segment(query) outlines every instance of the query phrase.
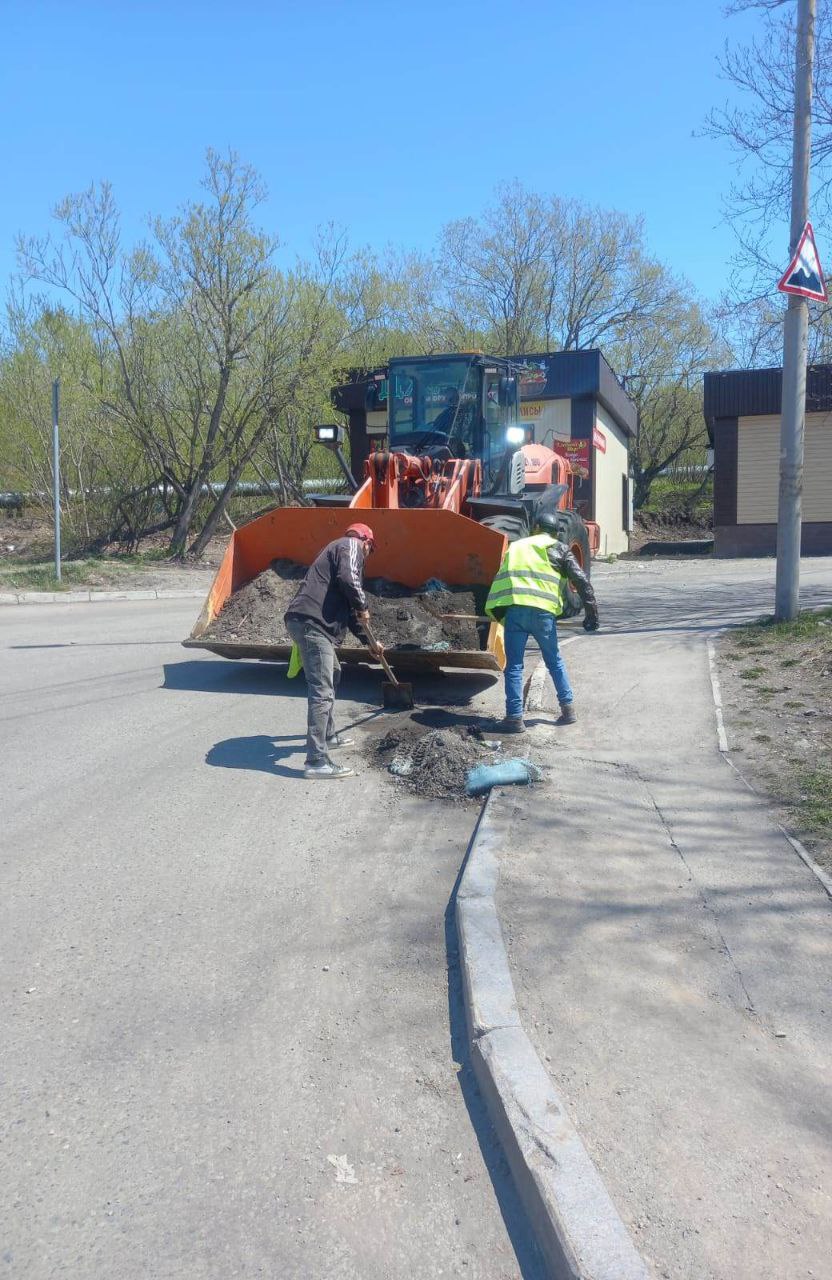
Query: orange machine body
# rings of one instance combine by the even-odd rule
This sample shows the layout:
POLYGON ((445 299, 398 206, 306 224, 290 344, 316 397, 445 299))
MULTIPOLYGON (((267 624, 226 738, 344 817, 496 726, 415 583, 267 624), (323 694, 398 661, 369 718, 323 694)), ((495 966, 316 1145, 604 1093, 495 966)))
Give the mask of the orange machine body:
MULTIPOLYGON (((371 575, 395 581, 415 589, 436 577, 451 586, 487 588, 498 570, 506 542, 504 536, 450 509, 378 507, 369 518, 377 542, 370 566, 371 575)), ((355 519, 356 504, 348 507, 284 508, 269 512, 234 531, 199 618, 185 646, 207 648, 225 657, 287 660, 291 647, 285 644, 256 644, 245 642, 213 642, 202 637, 233 592, 268 567, 274 559, 283 558, 308 566, 328 542, 342 535, 355 519)), ((502 629, 492 622, 482 651, 390 651, 387 656, 393 666, 412 671, 451 667, 499 671, 504 664, 502 629)), ((372 661, 366 648, 346 648, 339 651, 344 662, 372 661)))

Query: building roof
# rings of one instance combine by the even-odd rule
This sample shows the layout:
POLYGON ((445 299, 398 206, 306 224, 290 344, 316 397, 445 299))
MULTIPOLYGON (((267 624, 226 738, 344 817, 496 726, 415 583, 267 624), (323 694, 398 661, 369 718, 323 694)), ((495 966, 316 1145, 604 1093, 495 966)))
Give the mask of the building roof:
MULTIPOLYGON (((709 372, 704 375, 704 415, 711 442, 715 423, 720 419, 732 419, 742 416, 775 415, 781 413, 782 387, 782 367, 761 369, 745 369, 709 372)), ((832 412, 832 364, 808 366, 807 370, 806 393, 806 412, 832 412)))
POLYGON ((592 348, 583 350, 542 353, 527 353, 512 358, 515 363, 531 362, 545 364, 547 377, 545 387, 528 398, 575 398, 594 395, 603 405, 626 436, 636 437, 638 428, 638 412, 636 406, 627 394, 600 349, 592 348))

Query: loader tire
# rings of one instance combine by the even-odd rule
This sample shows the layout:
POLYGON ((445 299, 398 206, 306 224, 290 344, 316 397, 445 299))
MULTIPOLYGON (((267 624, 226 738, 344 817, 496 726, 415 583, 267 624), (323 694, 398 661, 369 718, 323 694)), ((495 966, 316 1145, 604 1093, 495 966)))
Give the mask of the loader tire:
POLYGON ((484 517, 480 522, 482 525, 505 535, 510 543, 529 535, 531 531, 525 514, 515 514, 504 513, 484 517))
MULTIPOLYGON (((588 534, 585 524, 575 511, 555 511, 555 516, 558 526, 558 538, 569 547, 586 576, 590 577, 591 561, 588 534)), ((564 608, 561 616, 565 618, 576 616, 584 609, 579 593, 567 581, 565 585, 564 598, 564 608)))

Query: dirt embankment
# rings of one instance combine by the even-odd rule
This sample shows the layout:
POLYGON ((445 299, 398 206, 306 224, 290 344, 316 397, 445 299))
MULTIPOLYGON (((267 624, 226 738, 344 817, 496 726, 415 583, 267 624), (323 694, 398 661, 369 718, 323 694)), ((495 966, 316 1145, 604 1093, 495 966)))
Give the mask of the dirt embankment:
MULTIPOLYGON (((480 614, 484 603, 481 592, 451 589, 439 584, 430 584, 416 592, 404 586, 382 579, 367 579, 365 583, 374 635, 389 649, 402 650, 415 647, 438 650, 473 651, 481 649, 480 635, 487 626, 471 620, 471 616, 480 614), (450 619, 449 614, 464 616, 450 619)), ((203 638, 223 642, 233 641, 266 644, 282 644, 290 642, 284 623, 284 616, 307 569, 289 560, 275 560, 268 568, 232 595, 203 638)), ((360 642, 349 632, 344 641, 345 647, 360 647, 360 642)))
POLYGON ((783 823, 798 835, 821 865, 832 871, 832 609, 802 614, 795 623, 764 623, 727 632, 717 646, 728 744, 739 768, 754 785, 771 796, 780 807, 783 823))
POLYGON ((710 515, 672 510, 659 513, 639 511, 635 513, 633 530, 630 536, 628 557, 661 553, 664 544, 673 544, 681 549, 685 543, 707 543, 713 536, 713 521, 710 515))

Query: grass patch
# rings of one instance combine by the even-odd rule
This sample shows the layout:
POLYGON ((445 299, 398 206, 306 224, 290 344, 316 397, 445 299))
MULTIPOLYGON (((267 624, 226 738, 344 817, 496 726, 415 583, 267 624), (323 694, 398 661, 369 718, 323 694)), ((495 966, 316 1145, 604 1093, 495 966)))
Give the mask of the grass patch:
POLYGON ((644 508, 646 513, 656 516, 661 516, 671 512, 685 511, 694 516, 709 516, 713 509, 713 486, 712 479, 701 493, 701 481, 693 480, 672 479, 668 477, 658 477, 652 484, 649 499, 644 508))
POLYGON ((749 667, 739 672, 740 678, 747 680, 754 680, 758 679, 765 674, 765 670, 763 667, 749 667))
POLYGON ((771 741, 771 735, 764 733, 757 733, 753 735, 753 740, 757 742, 766 743, 771 741))
POLYGON ((832 835, 832 766, 826 764, 809 768, 796 769, 793 778, 793 783, 796 789, 795 806, 797 814, 802 824, 816 834, 826 836, 832 835))
POLYGON ((822 639, 832 643, 832 608, 802 611, 794 621, 778 622, 772 617, 762 617, 757 623, 738 629, 732 636, 733 642, 739 646, 757 648, 765 641, 776 647, 798 640, 822 639))
POLYGON ((167 559, 166 553, 154 550, 145 554, 127 555, 114 558, 94 557, 81 560, 61 562, 62 577, 60 584, 55 575, 54 561, 24 564, 16 563, 0 563, 0 590, 11 591, 53 591, 70 590, 75 586, 100 585, 101 579, 118 579, 129 578, 132 572, 149 564, 167 559))

